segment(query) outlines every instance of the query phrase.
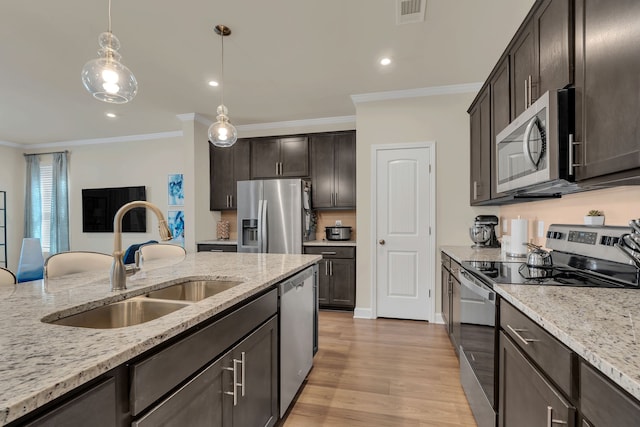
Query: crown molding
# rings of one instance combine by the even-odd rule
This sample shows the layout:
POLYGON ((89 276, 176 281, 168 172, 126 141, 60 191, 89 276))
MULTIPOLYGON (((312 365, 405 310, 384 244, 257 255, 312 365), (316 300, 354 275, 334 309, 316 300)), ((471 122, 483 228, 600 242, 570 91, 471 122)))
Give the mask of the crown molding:
POLYGON ((428 87, 415 89, 359 94, 351 95, 352 102, 355 104, 370 102, 399 99, 443 95, 466 93, 477 93, 481 88, 484 83, 473 83, 428 87))
POLYGON ((32 144, 26 144, 20 145, 21 148, 26 150, 46 148, 92 145, 124 142, 139 141, 157 139, 164 139, 182 137, 183 135, 183 131, 173 131, 167 132, 133 135, 117 137, 101 138, 56 142, 52 143, 32 144))
POLYGON ((25 147, 21 144, 13 143, 14 142, 4 141, 0 140, 0 146, 4 146, 12 148, 22 148, 25 147))
POLYGON ((331 117, 312 119, 297 120, 276 122, 241 125, 236 126, 238 131, 255 131, 299 127, 326 125, 352 123, 355 125, 356 121, 356 116, 338 116, 336 117, 331 117))
POLYGON ((181 114, 177 115, 177 117, 180 121, 184 122, 189 121, 195 121, 206 126, 210 126, 213 122, 204 116, 198 113, 184 113, 186 114, 181 114))

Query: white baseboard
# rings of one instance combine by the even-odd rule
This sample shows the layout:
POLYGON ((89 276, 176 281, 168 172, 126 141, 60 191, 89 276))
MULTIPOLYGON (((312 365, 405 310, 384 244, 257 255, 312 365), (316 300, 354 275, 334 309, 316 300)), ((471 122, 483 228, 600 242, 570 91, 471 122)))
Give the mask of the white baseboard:
POLYGON ((434 322, 436 324, 444 324, 444 320, 442 316, 442 313, 436 313, 435 319, 434 322))
POLYGON ((354 313, 354 318, 369 319, 374 319, 375 317, 373 316, 372 309, 368 308, 355 308, 354 313))

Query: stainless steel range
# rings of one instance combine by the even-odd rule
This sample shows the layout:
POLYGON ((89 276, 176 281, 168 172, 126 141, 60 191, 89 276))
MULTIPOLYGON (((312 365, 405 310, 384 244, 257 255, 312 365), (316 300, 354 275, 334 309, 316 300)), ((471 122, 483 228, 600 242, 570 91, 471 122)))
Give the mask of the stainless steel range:
POLYGON ((544 265, 528 265, 526 261, 502 262, 468 261, 461 264, 464 269, 460 274, 461 291, 460 362, 461 381, 478 425, 495 427, 497 403, 496 370, 497 338, 494 284, 535 285, 622 288, 640 288, 639 274, 640 268, 640 226, 637 231, 628 227, 569 225, 550 225, 545 245, 550 251, 551 262, 544 265), (639 242, 634 250, 635 237, 639 242))
POLYGON ((638 274, 639 270, 631 256, 627 255, 616 246, 629 239, 624 236, 633 234, 630 227, 573 225, 551 225, 547 234, 546 247, 551 250, 552 265, 545 267, 528 266, 525 262, 463 262, 463 266, 491 286, 492 283, 505 284, 520 284, 595 287, 616 287, 633 288, 640 287, 638 274))

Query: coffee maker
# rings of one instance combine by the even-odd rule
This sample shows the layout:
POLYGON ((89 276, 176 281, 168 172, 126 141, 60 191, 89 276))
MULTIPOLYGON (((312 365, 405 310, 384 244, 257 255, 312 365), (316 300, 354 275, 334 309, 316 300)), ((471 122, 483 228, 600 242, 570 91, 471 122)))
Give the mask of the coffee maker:
POLYGON ((498 224, 499 221, 497 216, 493 215, 479 215, 475 217, 474 224, 470 227, 469 232, 471 239, 474 243, 473 248, 499 248, 500 244, 496 236, 495 228, 498 224))

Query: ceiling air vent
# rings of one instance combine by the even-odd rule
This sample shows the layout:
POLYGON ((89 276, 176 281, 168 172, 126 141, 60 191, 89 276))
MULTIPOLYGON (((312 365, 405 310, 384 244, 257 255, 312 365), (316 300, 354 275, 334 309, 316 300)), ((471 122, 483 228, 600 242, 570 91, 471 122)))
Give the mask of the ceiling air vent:
POLYGON ((423 22, 425 18, 426 0, 396 0, 396 24, 403 24, 417 22, 423 22))

